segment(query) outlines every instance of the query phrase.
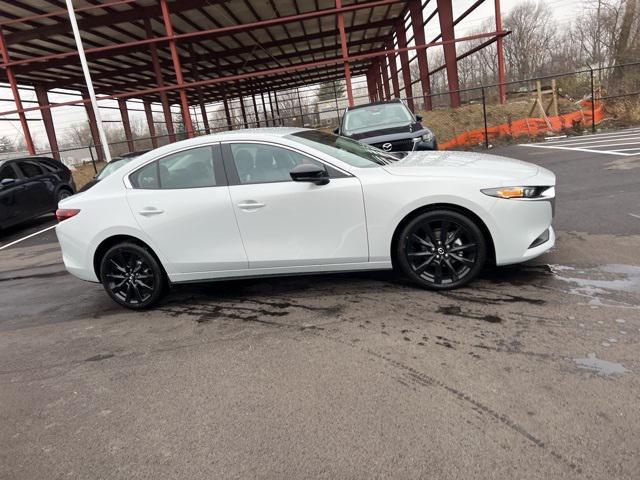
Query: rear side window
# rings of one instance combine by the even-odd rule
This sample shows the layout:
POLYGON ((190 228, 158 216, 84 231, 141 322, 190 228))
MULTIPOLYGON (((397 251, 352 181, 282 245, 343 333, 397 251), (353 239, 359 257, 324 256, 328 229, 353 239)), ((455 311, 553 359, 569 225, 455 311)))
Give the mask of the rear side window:
POLYGON ((178 189, 210 187, 220 185, 217 177, 212 147, 206 146, 187 150, 164 157, 143 167, 132 174, 130 180, 134 188, 145 189, 178 189))
POLYGON ((38 176, 43 174, 44 172, 43 168, 38 164, 34 162, 28 161, 20 162, 17 164, 25 177, 30 178, 38 176))
POLYGON ((13 165, 5 165, 4 167, 0 168, 0 181, 7 179, 15 179, 18 177, 17 176, 12 166, 13 165))

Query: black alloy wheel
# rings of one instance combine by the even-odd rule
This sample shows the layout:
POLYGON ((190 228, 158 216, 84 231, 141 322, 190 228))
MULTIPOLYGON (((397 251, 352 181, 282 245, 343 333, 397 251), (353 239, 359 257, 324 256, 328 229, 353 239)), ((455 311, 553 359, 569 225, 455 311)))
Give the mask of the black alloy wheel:
POLYGON ((60 201, 73 195, 72 192, 71 192, 65 188, 61 188, 63 189, 60 189, 57 195, 57 201, 60 202, 60 201))
POLYGON ((104 287, 111 298, 119 304, 130 309, 139 310, 151 307, 160 299, 164 290, 165 278, 162 268, 153 255, 145 248, 136 244, 126 242, 110 248, 102 258, 100 270, 101 279, 104 287))
POLYGON ((486 261, 486 242, 482 233, 476 224, 465 216, 455 211, 443 210, 435 210, 418 215, 403 228, 399 238, 397 253, 397 260, 404 273, 417 283, 427 288, 441 290, 457 288, 467 283, 477 276, 486 261))

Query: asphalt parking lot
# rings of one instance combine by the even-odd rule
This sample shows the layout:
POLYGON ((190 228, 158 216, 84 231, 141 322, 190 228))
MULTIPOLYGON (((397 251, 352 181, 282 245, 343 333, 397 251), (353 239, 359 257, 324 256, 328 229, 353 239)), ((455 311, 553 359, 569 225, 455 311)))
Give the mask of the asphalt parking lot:
MULTIPOLYGON (((479 281, 464 289, 441 294, 418 290, 391 273, 366 273, 240 281, 177 287, 159 309, 142 313, 127 312, 113 304, 99 286, 82 282, 65 273, 53 230, 0 250, 0 478, 519 478, 569 478, 636 479, 640 470, 640 157, 571 149, 512 146, 495 151, 542 165, 558 174, 557 249, 522 267, 487 270, 479 281)), ((2 234, 0 248, 52 224, 48 218, 2 234)))

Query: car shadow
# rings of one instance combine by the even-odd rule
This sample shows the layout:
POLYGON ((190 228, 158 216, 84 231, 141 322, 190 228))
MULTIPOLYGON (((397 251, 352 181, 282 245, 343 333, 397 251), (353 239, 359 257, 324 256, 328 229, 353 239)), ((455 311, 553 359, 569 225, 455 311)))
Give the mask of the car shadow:
POLYGON ((0 229, 0 246, 11 242, 53 225, 56 220, 54 214, 47 214, 24 222, 14 226, 3 229, 0 229))

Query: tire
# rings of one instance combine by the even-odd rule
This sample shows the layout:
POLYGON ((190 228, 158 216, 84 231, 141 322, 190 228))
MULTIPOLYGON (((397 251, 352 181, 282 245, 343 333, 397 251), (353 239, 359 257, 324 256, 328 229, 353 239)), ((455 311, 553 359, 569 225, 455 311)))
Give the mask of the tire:
POLYGON ((166 290, 167 281, 163 268, 148 249, 131 242, 123 242, 112 247, 107 251, 101 260, 100 267, 100 278, 107 293, 115 302, 124 307, 135 310, 143 310, 154 306, 161 298, 166 290))
POLYGON ((56 198, 56 203, 57 205, 60 201, 73 195, 73 192, 69 190, 66 188, 61 188, 58 192, 56 198))
POLYGON ((417 284, 425 288, 435 290, 447 290, 461 287, 475 278, 484 266, 487 254, 487 244, 482 232, 476 223, 463 214, 451 210, 439 209, 420 214, 407 223, 401 230, 396 247, 396 262, 404 274, 417 284))

